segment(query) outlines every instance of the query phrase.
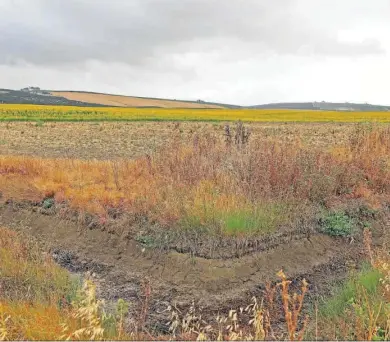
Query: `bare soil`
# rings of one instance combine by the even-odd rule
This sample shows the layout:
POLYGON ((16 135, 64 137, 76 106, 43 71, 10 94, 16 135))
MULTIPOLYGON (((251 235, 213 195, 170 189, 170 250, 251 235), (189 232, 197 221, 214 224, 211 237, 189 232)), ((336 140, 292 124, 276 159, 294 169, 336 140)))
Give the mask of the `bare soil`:
MULTIPOLYGON (((52 158, 103 159, 128 158, 135 158, 142 155, 155 152, 158 148, 172 141, 173 136, 178 135, 187 142, 196 134, 216 134, 223 138, 225 123, 198 123, 184 122, 180 123, 166 122, 116 122, 82 123, 77 122, 67 123, 45 123, 41 125, 31 122, 0 122, 0 154, 15 155, 23 155, 52 158)), ((354 128, 355 124, 276 124, 250 123, 248 125, 254 137, 273 137, 283 141, 287 141, 300 138, 302 142, 311 146, 329 146, 343 142, 354 128)))
POLYGON ((135 318, 143 301, 143 282, 148 281, 153 288, 147 320, 148 328, 163 331, 168 317, 164 311, 169 304, 177 303, 180 308, 188 308, 193 300, 204 312, 203 316, 212 319, 217 313, 248 304, 253 296, 261 296, 266 283, 276 281, 276 273, 282 268, 293 280, 305 277, 311 285, 312 295, 328 292, 330 284, 345 277, 348 264, 359 259, 362 249, 359 242, 351 244, 347 240, 333 238, 319 234, 314 234, 308 239, 304 237, 279 244, 270 249, 249 254, 239 258, 223 259, 207 259, 173 251, 166 252, 156 249, 149 250, 123 234, 95 229, 88 229, 83 225, 51 215, 34 212, 32 208, 3 204, 0 208, 0 225, 26 232, 37 238, 52 250, 53 255, 60 264, 74 272, 83 272, 87 270, 93 272, 101 296, 110 302, 122 298, 134 304, 132 308, 135 318))

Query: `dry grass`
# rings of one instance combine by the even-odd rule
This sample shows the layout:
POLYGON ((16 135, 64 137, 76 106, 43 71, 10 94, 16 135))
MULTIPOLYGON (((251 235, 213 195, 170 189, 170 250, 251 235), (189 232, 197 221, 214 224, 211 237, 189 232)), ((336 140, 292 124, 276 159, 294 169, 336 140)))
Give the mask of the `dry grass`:
MULTIPOLYGON (((300 226, 306 217, 312 215, 311 209, 321 207, 330 209, 344 203, 363 202, 366 208, 383 209, 390 201, 390 130, 386 127, 357 128, 337 146, 308 146, 299 138, 281 142, 272 137, 252 139, 246 146, 226 144, 220 136, 194 136, 192 142, 183 142, 179 136, 157 154, 144 156, 134 160, 100 161, 85 161, 69 159, 49 159, 2 155, 0 159, 0 190, 2 200, 30 201, 54 200, 56 205, 98 215, 103 223, 109 218, 113 209, 138 217, 142 216, 166 229, 173 227, 200 230, 207 228, 209 233, 237 236, 268 233, 294 221, 300 226)), ((385 340, 389 339, 390 260, 387 250, 379 251, 371 249, 371 235, 365 230, 366 253, 371 266, 349 280, 330 302, 320 303, 318 312, 312 312, 309 320, 304 317, 303 305, 308 288, 304 281, 299 293, 292 293, 289 280, 280 272, 281 283, 268 287, 264 300, 230 313, 227 317, 217 317, 218 329, 210 322, 203 322, 200 316, 193 310, 183 314, 172 308, 171 338, 184 339, 221 339, 240 340, 280 339, 299 340, 305 337, 333 339, 385 340), (286 325, 275 331, 282 313, 286 325)), ((124 309, 111 317, 104 312, 103 303, 96 299, 94 285, 88 282, 83 289, 78 290, 68 273, 58 267, 36 244, 6 229, 0 229, 0 338, 5 339, 151 339, 138 331, 124 333, 123 326, 124 309)), ((139 317, 142 326, 148 308, 146 303, 139 317)))
POLYGON ((1 258, 0 271, 1 276, 0 281, 1 296, 5 296, 16 301, 21 300, 27 302, 38 300, 43 303, 52 302, 61 298, 72 292, 75 285, 69 277, 68 273, 59 267, 45 254, 41 250, 36 243, 25 238, 21 238, 17 233, 0 227, 0 254, 1 258))
POLYGON ((302 211, 303 206, 331 205, 336 202, 359 198, 365 201, 367 206, 376 209, 389 200, 389 169, 390 135, 387 129, 377 129, 373 131, 354 132, 351 142, 330 151, 306 147, 299 140, 288 144, 272 140, 256 140, 244 149, 226 145, 215 138, 195 138, 191 144, 178 141, 160 151, 157 155, 144 157, 131 161, 85 161, 61 159, 55 160, 7 156, 0 157, 0 174, 2 199, 41 201, 46 198, 53 198, 57 204, 66 203, 70 208, 98 215, 103 219, 107 219, 109 211, 114 209, 134 215, 141 215, 164 226, 186 226, 207 227, 216 233, 231 234, 261 234, 276 230, 288 222, 294 222, 302 211))
POLYGON ((123 316, 125 312, 121 303, 116 313, 108 314, 104 312, 103 302, 96 299, 94 284, 87 280, 81 288, 81 280, 72 276, 64 269, 55 264, 50 255, 43 251, 36 242, 25 236, 5 228, 0 228, 0 340, 62 340, 68 338, 73 340, 106 339, 127 339, 131 336, 123 332, 123 316))
POLYGON ((36 243, 14 232, 4 228, 0 228, 0 254, 1 258, 0 269, 0 319, 0 337, 8 339, 54 339, 60 334, 62 329, 61 324, 65 322, 70 325, 74 325, 78 322, 68 320, 66 306, 67 301, 71 300, 76 284, 72 282, 69 274, 54 263, 49 256, 45 255, 36 243), (64 311, 59 309, 59 303, 64 304, 64 311))
POLYGON ((293 222, 308 212, 302 208, 323 205, 331 208, 333 203, 355 199, 362 199, 367 206, 376 209, 389 200, 389 169, 390 135, 387 129, 378 129, 371 131, 357 131, 351 138, 351 142, 330 150, 308 148, 298 140, 287 144, 272 140, 254 140, 245 148, 227 146, 217 138, 194 138, 191 144, 178 141, 160 151, 157 155, 144 157, 131 161, 85 161, 61 159, 55 160, 7 156, 0 157, 0 178, 3 201, 8 199, 40 201, 46 198, 54 198, 57 204, 65 203, 74 209, 98 215, 107 220, 109 211, 113 209, 135 215, 140 215, 167 227, 178 226, 205 227, 213 232, 236 235, 245 234, 260 234, 274 231, 288 222, 293 222))
POLYGON ((168 308, 171 313, 170 331, 173 336, 182 339, 213 340, 224 341, 222 340, 236 341, 243 340, 248 341, 271 340, 282 340, 299 341, 303 340, 309 318, 308 315, 302 319, 302 309, 308 285, 305 279, 301 282, 301 288, 295 293, 290 287, 291 281, 289 281, 282 270, 278 274, 280 280, 273 285, 269 285, 263 299, 259 302, 257 298, 252 298, 252 303, 246 307, 242 307, 237 310, 230 310, 227 316, 219 315, 216 318, 217 326, 203 320, 201 315, 193 304, 186 313, 182 313, 175 307, 168 308), (275 307, 280 304, 275 301, 279 296, 281 299, 281 311, 276 314, 275 307), (280 315, 284 316, 285 321, 284 324, 278 324, 283 320, 280 315))

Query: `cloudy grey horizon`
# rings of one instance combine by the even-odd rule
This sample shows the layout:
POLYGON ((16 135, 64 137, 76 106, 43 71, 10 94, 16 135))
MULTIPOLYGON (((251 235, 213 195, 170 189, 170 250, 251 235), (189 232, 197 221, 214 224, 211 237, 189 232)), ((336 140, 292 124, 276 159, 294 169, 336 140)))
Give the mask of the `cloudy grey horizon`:
POLYGON ((0 0, 0 88, 19 89, 30 85, 53 90, 80 90, 137 96, 197 100, 246 105, 280 102, 310 102, 315 101, 368 103, 390 105, 388 86, 390 75, 389 55, 390 51, 390 0, 315 0, 122 0, 0 0))

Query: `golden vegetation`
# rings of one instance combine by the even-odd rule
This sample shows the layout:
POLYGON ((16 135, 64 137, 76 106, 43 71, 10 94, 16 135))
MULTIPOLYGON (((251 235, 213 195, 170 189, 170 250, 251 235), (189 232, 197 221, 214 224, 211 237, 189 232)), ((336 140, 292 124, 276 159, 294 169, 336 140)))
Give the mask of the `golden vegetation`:
POLYGON ((390 122, 390 117, 387 112, 346 112, 303 110, 288 110, 274 109, 270 110, 242 109, 201 109, 189 108, 185 109, 171 108, 130 108, 98 107, 94 108, 88 107, 56 106, 30 105, 14 105, 2 104, 0 107, 0 121, 112 121, 232 121, 239 120, 247 122, 390 122))
POLYGON ((74 92, 55 91, 50 93, 55 96, 63 97, 69 100, 79 101, 88 103, 105 105, 108 106, 131 107, 150 107, 173 108, 222 108, 221 106, 192 102, 168 100, 161 99, 145 98, 117 95, 102 94, 98 93, 74 92))
POLYGON ((231 235, 262 234, 274 231, 282 226, 307 216, 309 211, 324 204, 330 209, 334 203, 360 198, 369 208, 377 209, 389 199, 390 172, 388 168, 390 147, 390 132, 386 129, 378 128, 372 131, 364 130, 355 132, 350 142, 331 150, 315 149, 300 142, 281 143, 272 139, 255 140, 242 147, 225 143, 213 138, 194 138, 193 143, 174 142, 155 155, 143 157, 132 161, 125 160, 109 161, 88 161, 5 156, 0 156, 0 188, 3 199, 40 201, 52 197, 56 204, 65 204, 74 209, 95 214, 106 220, 112 208, 133 215, 140 215, 167 227, 202 227, 214 232, 231 235))
MULTIPOLYGON (((250 139, 246 131, 238 126, 236 133, 226 130, 226 141, 210 136, 201 138, 195 135, 192 142, 175 141, 155 155, 142 157, 135 160, 91 161, 5 156, 0 156, 0 184, 1 200, 29 200, 43 203, 43 207, 57 206, 64 210, 70 208, 99 216, 102 224, 109 219, 113 210, 154 221, 166 230, 171 228, 203 230, 207 228, 209 233, 239 236, 269 233, 295 221, 299 227, 318 213, 320 209, 335 210, 336 214, 324 221, 333 227, 324 226, 333 234, 349 234, 350 224, 348 215, 339 211, 358 202, 364 210, 384 210, 390 201, 390 130, 386 127, 357 128, 344 143, 332 148, 307 146, 300 140, 282 143, 272 139, 250 139)), ((389 338, 390 261, 388 250, 372 250, 370 232, 365 229, 364 238, 369 265, 360 272, 353 274, 334 296, 318 303, 315 308, 305 308, 305 299, 310 290, 305 280, 296 291, 283 272, 279 273, 280 283, 267 286, 263 300, 216 318, 216 322, 203 322, 193 310, 183 316, 171 308, 171 337, 151 336, 139 331, 124 331, 125 304, 120 302, 115 313, 106 313, 102 302, 97 299, 94 284, 85 282, 83 287, 65 271, 57 266, 35 243, 16 233, 3 228, 0 233, 0 339, 149 339, 153 338, 249 340, 278 339, 301 340, 305 338, 320 339, 340 339, 385 340, 389 338)), ((139 317, 147 315, 144 310, 139 317)))
POLYGON ((0 340, 73 340, 130 339, 130 335, 124 332, 123 321, 127 306, 120 300, 114 313, 108 313, 104 311, 104 302, 96 298, 95 286, 88 278, 82 283, 81 278, 72 276, 53 261, 50 255, 43 251, 36 242, 17 232, 0 227, 0 340))

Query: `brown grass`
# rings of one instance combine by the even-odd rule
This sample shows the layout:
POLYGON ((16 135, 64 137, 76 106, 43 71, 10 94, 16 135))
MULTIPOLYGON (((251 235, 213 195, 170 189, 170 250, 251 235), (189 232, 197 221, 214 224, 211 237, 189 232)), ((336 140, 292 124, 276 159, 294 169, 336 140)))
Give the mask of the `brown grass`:
POLYGON ((157 155, 143 157, 133 161, 83 161, 62 159, 54 160, 5 156, 0 157, 0 176, 3 199, 25 199, 34 201, 52 197, 59 203, 66 203, 75 209, 85 211, 105 217, 112 208, 136 215, 141 215, 166 227, 186 224, 209 227, 218 232, 240 234, 245 232, 260 233, 272 231, 287 222, 293 222, 306 213, 301 206, 317 206, 322 203, 330 206, 340 200, 363 199, 369 207, 378 208, 390 198, 390 173, 388 168, 390 148, 390 135, 387 129, 378 129, 371 132, 358 132, 351 136, 351 142, 331 150, 317 149, 303 145, 300 140, 289 143, 281 143, 272 139, 255 140, 244 149, 227 146, 216 137, 194 138, 192 144, 184 143, 179 139, 161 150, 157 155), (246 227, 243 231, 237 225, 246 227))
POLYGON ((79 101, 89 103, 105 105, 109 106, 132 107, 149 107, 149 106, 165 108, 224 108, 216 105, 210 105, 199 103, 186 102, 160 99, 142 98, 133 97, 129 96, 117 95, 113 95, 93 93, 73 92, 54 91, 50 94, 57 96, 64 97, 69 100, 79 101))

